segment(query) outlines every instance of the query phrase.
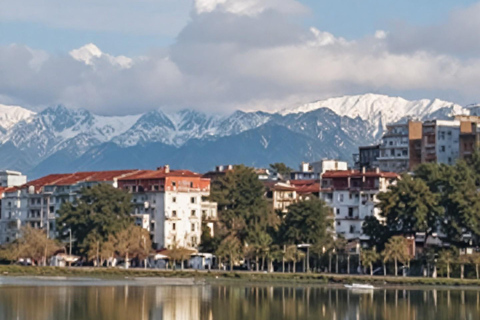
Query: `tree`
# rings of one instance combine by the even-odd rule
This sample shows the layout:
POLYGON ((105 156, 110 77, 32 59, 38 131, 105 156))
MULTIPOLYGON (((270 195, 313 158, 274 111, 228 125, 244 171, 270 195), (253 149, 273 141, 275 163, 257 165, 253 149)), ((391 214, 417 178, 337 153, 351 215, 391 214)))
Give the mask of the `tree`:
POLYGON ((61 248, 55 240, 47 238, 46 230, 32 228, 29 225, 21 229, 20 237, 13 242, 7 245, 4 252, 4 258, 11 261, 16 261, 21 258, 29 258, 32 260, 32 264, 40 264, 41 260, 45 266, 49 257, 61 248))
POLYGON ((363 233, 369 237, 368 243, 370 247, 376 247, 379 251, 383 251, 385 244, 391 236, 389 229, 385 224, 381 222, 374 216, 366 216, 362 227, 363 233))
POLYGON ((181 270, 184 270, 184 262, 189 259, 193 251, 183 247, 178 247, 175 243, 170 251, 169 258, 173 260, 173 265, 176 266, 176 262, 180 260, 181 266, 181 270))
POLYGON ((375 249, 370 249, 372 250, 362 250, 361 253, 361 261, 363 266, 365 267, 369 267, 370 269, 370 275, 373 276, 373 262, 374 264, 378 260, 380 256, 376 251, 375 249))
POLYGON ((242 254, 242 245, 238 239, 232 235, 231 235, 226 237, 226 238, 222 240, 217 250, 217 256, 222 257, 228 257, 230 266, 230 271, 233 271, 233 267, 236 262, 241 254, 242 254))
POLYGON ((206 223, 202 223, 202 230, 200 246, 201 250, 206 253, 211 253, 215 252, 216 248, 218 248, 219 243, 218 238, 212 237, 210 228, 206 223))
MULTIPOLYGON (((400 180, 394 185, 389 185, 389 191, 378 195, 379 202, 378 207, 381 211, 380 215, 386 219, 385 224, 388 228, 389 235, 414 235, 419 232, 425 233, 427 237, 436 231, 438 223, 443 214, 443 210, 439 203, 439 196, 431 191, 425 181, 417 178, 412 178, 409 174, 404 174, 400 180)), ((367 229, 365 231, 376 231, 367 229)))
POLYGON ((285 258, 287 262, 292 262, 293 266, 293 273, 297 272, 296 271, 296 263, 302 259, 303 259, 305 254, 302 251, 298 250, 298 249, 296 245, 291 245, 286 248, 285 257, 285 258))
POLYGON ((133 226, 133 225, 117 233, 115 237, 116 241, 115 244, 115 248, 119 255, 125 258, 125 264, 128 269, 128 267, 130 258, 136 258, 140 260, 146 259, 151 249, 151 242, 149 232, 139 226, 133 226))
POLYGON ((288 179, 291 173, 292 171, 293 173, 293 169, 289 167, 283 163, 273 163, 275 164, 270 164, 270 168, 275 172, 279 174, 283 177, 288 179))
MULTIPOLYGON (((72 232, 72 236, 76 239, 77 248, 84 254, 92 250, 91 246, 95 246, 98 240, 99 242, 107 241, 110 235, 114 235, 132 225, 131 210, 131 196, 124 191, 107 184, 101 184, 88 188, 83 188, 80 192, 80 197, 73 202, 67 202, 63 204, 58 212, 59 216, 57 222, 57 226, 65 226, 64 229, 70 228, 72 232), (92 234, 95 234, 96 239, 92 242, 92 234)), ((63 235, 62 231, 59 235, 63 235)))
POLYGON ((480 262, 480 253, 476 253, 472 255, 471 254, 470 259, 471 263, 475 265, 476 277, 478 279, 480 279, 480 274, 479 270, 480 262))
POLYGON ((403 263, 409 259, 408 247, 405 238, 401 236, 395 236, 391 237, 385 246, 384 254, 386 261, 394 261, 395 265, 395 276, 398 276, 398 261, 403 263))
POLYGON ((219 237, 223 239, 229 236, 236 237, 243 246, 248 235, 248 231, 256 224, 266 227, 271 224, 274 213, 269 211, 267 205, 264 195, 265 188, 253 169, 241 165, 235 166, 233 170, 228 172, 223 176, 213 181, 212 184, 210 199, 218 204, 219 225, 219 237))
POLYGON ((336 273, 339 273, 339 255, 345 253, 346 245, 347 247, 348 242, 346 239, 341 236, 340 236, 336 238, 333 243, 333 247, 335 251, 336 261, 336 273))
POLYGON ((259 271, 259 262, 258 260, 260 256, 262 258, 261 269, 264 269, 265 260, 270 250, 270 247, 272 243, 272 237, 264 230, 260 226, 256 225, 253 229, 249 230, 249 234, 247 240, 249 246, 254 254, 255 258, 256 266, 256 270, 259 271))
POLYGON ((446 266, 447 274, 447 278, 450 278, 450 265, 456 261, 456 255, 453 250, 447 249, 443 249, 445 250, 440 251, 438 261, 439 259, 440 264, 444 265, 446 266))
POLYGON ((305 243, 314 245, 318 243, 322 243, 327 238, 332 236, 329 232, 333 226, 332 211, 322 200, 312 198, 312 199, 293 204, 288 207, 288 211, 283 222, 283 232, 287 242, 291 244, 300 244, 305 243))

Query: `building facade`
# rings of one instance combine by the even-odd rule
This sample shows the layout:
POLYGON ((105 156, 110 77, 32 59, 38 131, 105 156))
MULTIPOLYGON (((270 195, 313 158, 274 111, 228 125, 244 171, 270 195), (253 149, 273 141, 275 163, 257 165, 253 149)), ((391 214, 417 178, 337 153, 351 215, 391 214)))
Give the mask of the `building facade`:
POLYGON ((119 180, 119 188, 131 193, 134 206, 134 215, 138 224, 150 231, 152 242, 157 249, 179 247, 196 249, 200 243, 203 222, 207 223, 213 233, 214 223, 217 219, 217 208, 216 203, 208 202, 204 198, 210 195, 210 179, 204 178, 199 174, 184 170, 172 170, 167 166, 154 171, 144 170, 119 180))
POLYGON ((422 128, 422 123, 417 121, 409 121, 406 123, 400 123, 387 125, 387 130, 382 138, 382 142, 380 145, 380 154, 378 159, 379 167, 381 171, 397 172, 398 173, 410 171, 421 162, 421 150, 422 128))
POLYGON ((290 178, 293 180, 319 180, 322 174, 330 170, 347 170, 348 166, 347 162, 343 161, 335 160, 329 160, 325 159, 320 161, 309 163, 303 161, 300 165, 299 171, 292 172, 290 178))
POLYGON ((83 172, 68 174, 53 174, 26 183, 20 186, 11 187, 4 190, 1 205, 0 228, 0 244, 11 242, 20 236, 20 229, 26 225, 36 228, 41 228, 46 230, 49 237, 54 238, 57 236, 57 230, 56 221, 57 213, 63 203, 68 201, 73 202, 79 195, 79 191, 85 187, 91 187, 100 183, 106 183, 116 187, 118 186, 118 179, 133 173, 139 170, 121 170, 117 171, 89 172, 83 172))
POLYGON ((340 171, 329 171, 323 174, 321 185, 321 197, 333 210, 335 221, 335 232, 348 240, 358 240, 363 241, 368 240, 367 236, 363 234, 362 227, 366 217, 373 216, 381 220, 379 209, 375 206, 378 202, 377 196, 379 192, 383 192, 387 191, 388 186, 396 182, 399 177, 396 173, 386 172, 382 172, 378 169, 371 171, 346 170, 340 171))
POLYGON ((458 120, 447 121, 443 120, 434 120, 430 121, 424 121, 422 129, 422 138, 421 163, 427 163, 431 162, 452 165, 460 158, 460 128, 461 122, 458 120))

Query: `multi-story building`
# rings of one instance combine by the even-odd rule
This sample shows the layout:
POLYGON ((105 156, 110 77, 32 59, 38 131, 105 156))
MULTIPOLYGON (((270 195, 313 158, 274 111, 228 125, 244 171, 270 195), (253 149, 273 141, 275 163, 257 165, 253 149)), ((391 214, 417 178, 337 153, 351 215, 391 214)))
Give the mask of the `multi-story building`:
POLYGON ((68 201, 73 202, 79 195, 79 191, 86 186, 87 188, 100 183, 106 183, 116 187, 118 186, 118 179, 138 171, 139 170, 120 170, 118 171, 88 172, 81 172, 70 174, 53 174, 26 183, 20 186, 8 188, 4 190, 1 206, 0 227, 0 243, 5 243, 10 242, 17 238, 21 227, 28 225, 35 228, 41 228, 46 229, 49 237, 53 238, 57 237, 56 218, 57 212, 60 208, 62 204, 68 201))
POLYGON ((381 171, 398 172, 398 173, 410 171, 421 162, 421 150, 422 128, 422 123, 418 121, 409 121, 406 123, 399 123, 387 125, 387 130, 382 138, 382 142, 380 145, 380 155, 378 158, 379 167, 381 171))
POLYGON ((2 170, 4 171, 0 171, 0 188, 6 188, 15 186, 19 186, 24 184, 28 181, 26 175, 22 175, 22 173, 17 171, 7 170, 2 170))
POLYGON ((279 210, 283 212, 287 212, 287 208, 292 204, 296 203, 298 200, 297 189, 295 186, 291 185, 289 181, 285 182, 264 182, 266 188, 266 192, 265 196, 270 205, 273 210, 279 210))
POLYGON ((371 146, 363 146, 359 147, 359 154, 354 154, 354 158, 355 168, 360 170, 363 168, 369 169, 378 168, 379 166, 378 158, 380 157, 380 145, 373 145, 371 146))
POLYGON ((213 232, 215 222, 217 218, 217 208, 216 203, 208 202, 204 198, 210 195, 210 179, 204 178, 199 174, 184 170, 170 170, 169 165, 153 171, 149 170, 140 171, 119 180, 119 188, 131 193, 135 209, 134 215, 137 219, 137 223, 150 231, 153 242, 156 248, 171 248, 176 246, 196 249, 200 242, 202 226, 202 221, 207 223, 213 232))
POLYGON ((459 147, 460 159, 470 159, 475 151, 480 147, 480 116, 456 116, 454 120, 461 120, 460 126, 459 147))
POLYGON ((371 216, 381 219, 379 209, 375 206, 378 203, 377 196, 379 192, 385 192, 390 184, 395 183, 399 177, 396 173, 386 172, 381 172, 378 168, 373 171, 359 171, 355 170, 333 171, 328 171, 323 174, 321 185, 321 197, 333 210, 335 218, 335 230, 337 234, 342 236, 349 240, 353 240, 357 239, 361 241, 368 240, 367 236, 363 234, 362 227, 366 217, 371 216))
POLYGON ((322 174, 329 170, 347 170, 348 166, 347 162, 343 161, 335 160, 329 160, 326 159, 310 163, 302 162, 300 165, 300 170, 291 173, 291 180, 319 180, 322 174))
POLYGON ((430 162, 441 163, 451 165, 460 157, 460 129, 461 121, 457 120, 448 121, 442 120, 433 120, 423 122, 422 135, 421 163, 426 163, 430 162))

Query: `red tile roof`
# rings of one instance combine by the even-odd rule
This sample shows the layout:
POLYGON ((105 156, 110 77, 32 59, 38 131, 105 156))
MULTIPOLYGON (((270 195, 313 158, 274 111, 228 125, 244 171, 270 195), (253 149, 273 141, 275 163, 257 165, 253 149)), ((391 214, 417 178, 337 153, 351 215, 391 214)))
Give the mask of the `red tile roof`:
POLYGON ((340 170, 336 171, 329 171, 325 172, 322 176, 323 179, 336 178, 340 178, 357 177, 361 178, 362 177, 378 177, 393 178, 397 178, 401 177, 397 174, 392 172, 381 172, 371 171, 363 173, 357 170, 340 170))
POLYGON ((167 173, 166 174, 164 168, 159 170, 143 170, 138 172, 119 179, 119 180, 123 181, 130 180, 139 180, 158 179, 162 179, 168 177, 202 177, 202 175, 188 170, 172 170, 167 173))
POLYGON ((121 177, 125 177, 131 174, 138 172, 140 170, 116 170, 112 171, 81 172, 62 174, 53 174, 34 180, 28 182, 22 186, 9 188, 5 192, 10 192, 25 188, 32 186, 34 187, 36 191, 45 186, 56 185, 71 185, 76 184, 80 182, 85 182, 89 181, 94 182, 99 182, 112 181, 121 177))

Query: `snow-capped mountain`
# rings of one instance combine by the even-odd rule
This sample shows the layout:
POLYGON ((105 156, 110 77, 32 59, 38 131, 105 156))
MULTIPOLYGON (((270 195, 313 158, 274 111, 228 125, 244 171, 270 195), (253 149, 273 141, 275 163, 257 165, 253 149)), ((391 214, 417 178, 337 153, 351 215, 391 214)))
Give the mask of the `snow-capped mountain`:
POLYGON ((29 119, 36 114, 34 112, 18 106, 9 106, 0 104, 0 132, 5 132, 19 122, 23 120, 29 119))
POLYGON ((118 117, 100 116, 81 109, 68 109, 62 106, 48 108, 38 114, 20 107, 0 106, 0 168, 21 170, 35 177, 52 172, 101 169, 120 166, 133 168, 154 167, 168 162, 175 166, 205 171, 220 163, 245 163, 249 165, 265 166, 276 158, 293 167, 297 162, 317 160, 322 157, 339 158, 349 161, 359 145, 366 145, 378 141, 387 124, 404 120, 408 117, 420 119, 435 118, 447 118, 453 114, 467 114, 475 108, 465 108, 453 103, 439 100, 427 100, 409 101, 402 98, 368 94, 361 96, 349 96, 319 101, 274 113, 237 111, 228 116, 210 115, 190 110, 183 110, 176 113, 165 113, 160 110, 154 110, 144 114, 118 117))
POLYGON ((385 95, 371 94, 365 94, 366 95, 347 96, 318 101, 300 106, 292 109, 286 109, 279 112, 283 115, 295 113, 307 113, 322 108, 327 108, 339 115, 354 118, 359 117, 364 120, 369 122, 370 126, 376 129, 372 132, 376 137, 384 131, 387 124, 399 121, 403 118, 410 117, 421 120, 442 109, 443 114, 461 114, 470 113, 467 109, 457 104, 436 99, 432 100, 426 99, 411 101, 398 97, 390 97, 385 95))

